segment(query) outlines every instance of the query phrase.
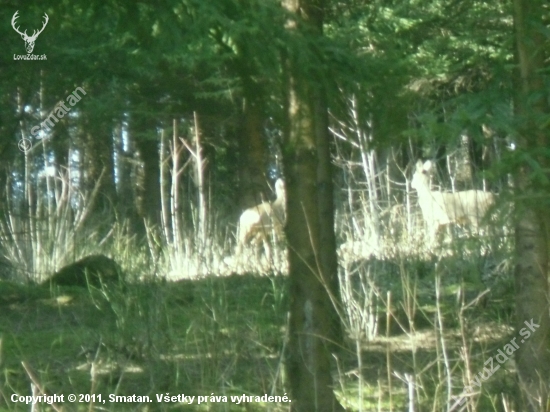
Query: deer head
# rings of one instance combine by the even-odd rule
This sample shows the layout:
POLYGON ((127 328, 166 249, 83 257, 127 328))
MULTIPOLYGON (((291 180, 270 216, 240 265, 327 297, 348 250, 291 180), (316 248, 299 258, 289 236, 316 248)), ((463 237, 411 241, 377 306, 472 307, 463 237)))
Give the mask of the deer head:
POLYGON ((25 42, 25 47, 28 54, 32 53, 36 40, 39 34, 43 31, 47 24, 49 20, 48 14, 44 13, 44 17, 45 19, 42 27, 39 31, 34 30, 31 36, 26 35, 26 29, 25 32, 21 32, 17 26, 16 28, 16 20, 19 16, 18 15, 18 11, 16 11, 12 18, 12 21, 11 21, 13 29, 19 34, 20 34, 22 38, 25 42))

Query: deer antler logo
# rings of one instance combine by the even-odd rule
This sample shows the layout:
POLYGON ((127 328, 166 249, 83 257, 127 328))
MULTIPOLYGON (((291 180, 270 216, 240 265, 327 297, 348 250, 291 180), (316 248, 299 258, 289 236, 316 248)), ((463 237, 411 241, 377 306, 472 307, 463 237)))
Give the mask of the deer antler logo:
POLYGON ((48 23, 49 19, 48 15, 44 12, 44 17, 45 19, 42 27, 39 31, 34 30, 32 36, 27 36, 26 31, 22 33, 16 25, 16 21, 18 17, 18 11, 16 11, 12 18, 12 21, 11 21, 13 29, 19 34, 20 34, 22 38, 25 42, 25 47, 28 54, 32 53, 36 40, 39 35, 44 29, 48 23))

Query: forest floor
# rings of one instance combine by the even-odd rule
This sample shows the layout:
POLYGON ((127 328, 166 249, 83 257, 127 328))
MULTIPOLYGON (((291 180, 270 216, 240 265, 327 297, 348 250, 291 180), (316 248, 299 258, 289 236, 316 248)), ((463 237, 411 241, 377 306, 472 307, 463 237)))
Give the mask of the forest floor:
MULTIPOLYGON (((101 288, 51 287, 0 282, 0 411, 25 411, 32 410, 17 396, 64 395, 64 400, 53 405, 39 404, 43 411, 166 411, 179 410, 200 411, 288 411, 288 384, 284 367, 288 298, 288 276, 255 276, 247 274, 189 280, 139 282, 101 288), (68 394, 77 395, 77 402, 68 402, 68 394), (244 400, 243 395, 255 397, 244 400)), ((403 410, 413 395, 418 410, 437 410, 448 401, 449 382, 454 396, 460 394, 467 376, 483 371, 484 362, 506 343, 511 332, 511 304, 505 289, 476 300, 486 287, 478 282, 464 282, 469 273, 477 273, 482 261, 450 256, 433 261, 422 259, 401 260, 358 259, 343 268, 341 275, 347 345, 334 360, 335 390, 341 402, 350 410, 376 411, 403 410), (440 271, 440 299, 436 301, 435 271, 440 271), (408 380, 411 375, 416 379, 413 390, 408 380), (388 312, 388 292, 393 296, 388 312)), ((475 394, 479 410, 493 411, 491 393, 505 392, 515 387, 513 365, 483 384, 489 394, 475 394)))
POLYGON ((285 395, 278 385, 282 378, 280 356, 284 342, 286 294, 284 277, 229 276, 207 278, 193 281, 140 283, 119 288, 89 290, 73 287, 51 290, 45 287, 0 283, 0 371, 0 411, 30 411, 30 405, 12 402, 11 395, 65 394, 65 403, 58 402, 57 407, 67 411, 112 410, 154 411, 159 410, 177 410, 187 403, 186 410, 267 410, 287 410, 285 403, 250 402, 245 408, 231 401, 231 396, 254 395, 285 395), (152 402, 112 403, 108 395, 149 396, 152 402), (66 398, 70 394, 96 394, 96 402, 69 403, 66 398), (157 396, 196 396, 192 405, 179 399, 157 402, 157 396), (198 406, 198 396, 207 397, 198 406))

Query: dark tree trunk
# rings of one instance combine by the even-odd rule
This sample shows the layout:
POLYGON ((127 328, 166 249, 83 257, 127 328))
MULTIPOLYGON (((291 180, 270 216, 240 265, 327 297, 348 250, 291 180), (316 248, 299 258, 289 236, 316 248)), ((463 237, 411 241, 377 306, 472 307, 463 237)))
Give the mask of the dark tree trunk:
MULTIPOLYGON (((330 360, 330 350, 340 337, 335 307, 338 296, 337 292, 332 204, 332 181, 326 123, 326 105, 323 95, 313 88, 314 81, 294 63, 291 51, 287 60, 288 102, 288 121, 284 141, 284 161, 287 196, 287 217, 286 230, 289 253, 290 297, 289 347, 287 366, 292 396, 291 410, 298 412, 330 412, 344 410, 334 396, 330 360)), ((318 2, 294 0, 284 0, 284 6, 296 17, 287 22, 287 29, 296 37, 308 31, 320 37, 321 31, 323 3, 318 2)))
POLYGON ((141 217, 139 216, 136 199, 137 188, 136 163, 134 155, 136 151, 133 141, 131 133, 127 133, 124 137, 123 123, 121 120, 115 130, 115 143, 117 158, 117 190, 118 196, 121 200, 118 205, 118 212, 124 221, 128 223, 131 234, 141 237, 145 235, 143 222, 141 217))
MULTIPOLYGON (((147 219, 149 224, 156 226, 160 226, 161 203, 160 182, 160 160, 159 143, 158 139, 143 138, 134 140, 136 145, 143 165, 143 178, 139 200, 139 204, 138 209, 141 213, 143 218, 147 219)), ((154 128, 151 132, 154 133, 154 128)))
POLYGON ((468 137, 468 153, 471 166, 472 176, 473 180, 476 181, 479 174, 485 170, 487 166, 484 161, 484 157, 485 145, 483 133, 480 126, 478 133, 471 133, 468 137))
MULTIPOLYGON (((338 259, 337 261, 334 212, 333 167, 330 146, 330 139, 328 115, 325 90, 317 89, 314 101, 314 114, 318 161, 317 170, 317 192, 319 211, 319 267, 323 281, 326 285, 334 308, 340 309, 341 300, 338 276, 338 259)), ((333 344, 333 349, 337 350, 343 343, 343 332, 340 317, 338 311, 329 309, 332 315, 330 333, 329 337, 333 344)))
POLYGON ((49 142, 53 153, 54 163, 58 169, 63 169, 67 170, 69 167, 69 144, 70 140, 69 127, 69 121, 68 117, 61 118, 52 131, 53 135, 49 142))
POLYGON ((526 329, 531 333, 527 339, 524 334, 516 354, 516 361, 520 384, 525 403, 521 410, 536 411, 546 411, 549 395, 550 363, 550 330, 548 280, 548 240, 550 224, 548 211, 550 206, 547 201, 550 190, 548 183, 550 160, 542 149, 550 146, 550 127, 548 123, 544 124, 541 120, 549 115, 548 94, 542 75, 548 44, 544 39, 542 17, 545 11, 542 0, 514 0, 514 16, 519 74, 516 85, 516 117, 520 126, 518 143, 521 150, 528 152, 537 163, 537 168, 532 168, 531 164, 522 164, 515 174, 516 204, 515 232, 517 263, 515 268, 516 302, 516 327, 518 333, 527 326, 525 322, 537 324, 536 328, 526 329))
POLYGON ((252 82, 243 77, 244 103, 244 107, 242 115, 242 132, 239 137, 239 150, 241 157, 242 167, 239 168, 241 187, 240 205, 243 210, 267 200, 268 189, 266 176, 267 168, 266 142, 263 131, 263 111, 261 102, 257 95, 257 89, 252 82))
POLYGON ((85 176, 84 183, 85 190, 89 195, 97 186, 97 196, 94 200, 90 210, 93 212, 103 212, 112 210, 117 201, 114 173, 112 126, 112 122, 100 115, 96 116, 85 113, 83 129, 84 135, 84 148, 82 157, 84 176, 85 176))

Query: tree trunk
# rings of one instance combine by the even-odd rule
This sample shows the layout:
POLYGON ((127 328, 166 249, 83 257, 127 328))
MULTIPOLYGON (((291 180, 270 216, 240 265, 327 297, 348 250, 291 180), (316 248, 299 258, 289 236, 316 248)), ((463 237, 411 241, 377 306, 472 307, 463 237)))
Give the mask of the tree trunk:
POLYGON ((135 143, 138 149, 143 166, 143 172, 142 193, 140 197, 140 205, 138 208, 149 223, 154 226, 160 226, 160 215, 161 211, 160 192, 160 160, 159 141, 148 138, 141 139, 136 139, 135 143))
POLYGON ((548 246, 549 222, 547 201, 540 199, 547 199, 550 191, 547 183, 550 161, 540 149, 550 145, 550 126, 541 122, 550 112, 548 105, 548 96, 541 73, 544 68, 544 52, 548 49, 542 31, 543 23, 540 17, 544 15, 543 1, 514 0, 514 19, 517 49, 517 60, 519 64, 519 76, 516 86, 516 116, 520 126, 518 143, 521 150, 532 155, 537 164, 537 168, 532 168, 532 162, 521 165, 515 176, 516 200, 515 209, 516 213, 515 232, 517 263, 515 268, 517 331, 523 338, 516 353, 516 360, 521 389, 525 402, 521 410, 538 411, 547 411, 550 370, 550 329, 548 285, 548 246), (521 329, 531 332, 528 337, 521 333, 521 329))
POLYGON ((244 108, 242 115, 242 131, 239 137, 239 149, 242 167, 239 169, 241 185, 240 205, 243 210, 258 204, 269 198, 262 199, 262 195, 269 193, 267 183, 266 175, 267 167, 266 142, 263 132, 263 113, 261 101, 256 95, 259 86, 255 86, 253 82, 246 79, 244 74, 243 77, 244 108))
POLYGON ((136 150, 131 133, 126 133, 124 130, 123 120, 119 120, 118 124, 115 128, 114 138, 117 161, 117 190, 118 198, 122 200, 118 203, 118 213, 122 220, 128 222, 130 231, 132 235, 136 235, 140 238, 145 235, 144 227, 142 219, 139 215, 136 200, 137 188, 136 163, 134 157, 136 150))
POLYGON ((98 186, 97 198, 93 199, 93 203, 91 206, 91 215, 95 212, 105 212, 107 209, 112 211, 113 207, 117 202, 116 189, 114 175, 114 169, 113 150, 114 148, 112 135, 113 131, 113 124, 102 115, 94 115, 90 113, 85 113, 83 126, 84 138, 83 169, 85 178, 84 183, 85 191, 89 194, 98 186))
MULTIPOLYGON (((314 100, 314 115, 318 161, 317 170, 317 192, 319 212, 319 266, 323 281, 327 287, 333 307, 339 309, 341 300, 338 276, 338 260, 336 250, 336 244, 334 212, 333 167, 330 146, 330 138, 327 106, 325 91, 319 88, 316 92, 314 100)), ((329 337, 334 350, 339 350, 343 343, 343 333, 341 321, 338 311, 329 309, 332 315, 329 337)))
MULTIPOLYGON (((337 292, 332 201, 332 177, 330 171, 327 128, 325 116, 326 106, 322 94, 316 92, 309 77, 290 57, 287 62, 288 100, 288 120, 284 141, 284 161, 287 196, 287 217, 286 230, 289 252, 290 298, 289 347, 287 367, 292 397, 291 410, 297 412, 330 412, 343 410, 334 395, 330 361, 330 350, 334 341, 337 315, 335 309, 337 292)), ((322 24, 322 3, 302 0, 284 0, 284 6, 296 17, 287 23, 288 31, 297 36, 303 35, 302 29, 314 29, 317 36, 322 34, 317 28, 322 24)))

